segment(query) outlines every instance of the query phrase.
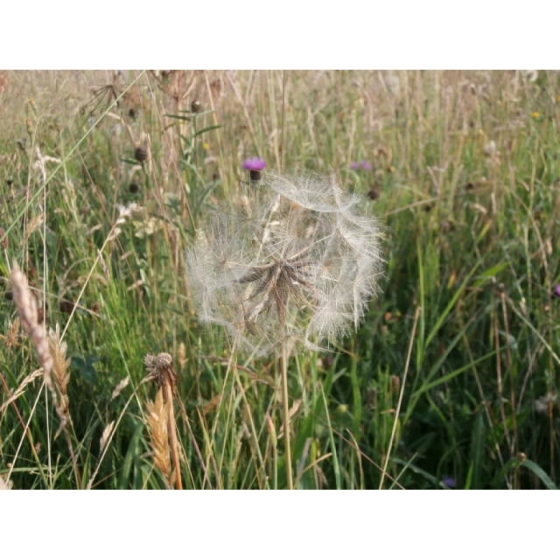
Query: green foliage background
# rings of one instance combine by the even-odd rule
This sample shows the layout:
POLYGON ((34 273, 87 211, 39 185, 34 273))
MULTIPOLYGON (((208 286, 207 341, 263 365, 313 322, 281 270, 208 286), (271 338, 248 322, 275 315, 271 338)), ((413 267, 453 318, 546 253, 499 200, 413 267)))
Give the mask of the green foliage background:
POLYGON ((277 365, 273 359, 247 362, 234 355, 221 329, 197 324, 185 279, 185 252, 206 212, 222 200, 236 200, 246 176, 240 165, 245 157, 264 156, 271 171, 336 173, 345 189, 358 191, 383 229, 386 270, 379 292, 358 332, 342 341, 332 353, 295 355, 290 364, 294 469, 298 488, 443 488, 453 479, 457 488, 556 488, 559 478, 558 323, 560 303, 552 295, 558 276, 557 242, 560 82, 555 72, 279 72, 7 72, 0 81, 0 217, 2 297, 0 304, 0 475, 18 488, 164 488, 164 479, 153 466, 145 407, 155 388, 144 382, 143 355, 170 352, 179 376, 176 412, 183 455, 182 476, 186 488, 284 488, 285 469, 277 394, 277 365), (70 360, 70 438, 54 438, 59 422, 40 376, 24 387, 22 394, 4 407, 10 396, 38 366, 33 347, 18 325, 8 279, 13 261, 24 270, 44 310, 47 327, 60 326, 70 360), (143 209, 117 225, 119 206, 135 203, 143 209), (350 169, 350 163, 365 160, 373 169, 350 169), (113 421, 108 443, 102 450, 99 440, 113 421), (127 377, 128 383, 117 396, 112 391, 127 377), (139 162, 139 146, 148 158, 139 162))

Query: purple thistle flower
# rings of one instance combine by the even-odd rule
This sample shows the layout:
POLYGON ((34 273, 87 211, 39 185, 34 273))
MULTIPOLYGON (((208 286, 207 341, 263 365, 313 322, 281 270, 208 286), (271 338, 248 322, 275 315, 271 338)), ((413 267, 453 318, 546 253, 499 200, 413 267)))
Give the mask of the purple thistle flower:
POLYGON ((350 169, 353 170, 357 170, 361 169, 366 170, 370 170, 372 169, 372 165, 367 161, 363 160, 359 162, 352 162, 350 165, 350 169))
POLYGON ((262 176, 261 171, 266 167, 266 163, 264 159, 256 157, 247 159, 243 163, 243 168, 250 171, 250 178, 251 182, 255 183, 261 180, 262 176))
POLYGON ((250 171, 262 171, 266 167, 266 163, 264 159, 256 157, 247 159, 243 163, 243 168, 250 171))
POLYGON ((557 284, 554 288, 552 294, 553 297, 560 298, 560 284, 557 284))
POLYGON ((456 481, 453 477, 449 476, 444 476, 441 481, 445 489, 455 489, 457 484, 456 481))

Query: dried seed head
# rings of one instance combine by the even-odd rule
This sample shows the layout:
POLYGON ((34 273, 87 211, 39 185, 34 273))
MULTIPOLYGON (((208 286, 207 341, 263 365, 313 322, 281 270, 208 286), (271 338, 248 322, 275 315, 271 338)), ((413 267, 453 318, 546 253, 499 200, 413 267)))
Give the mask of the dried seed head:
POLYGON ((16 263, 13 263, 11 274, 11 282, 13 297, 17 308, 21 323, 35 346, 40 363, 44 370, 46 378, 50 380, 50 375, 53 365, 53 360, 49 351, 45 327, 40 323, 39 318, 36 300, 29 288, 27 279, 16 263))
POLYGON ((71 361, 67 356, 67 343, 62 340, 58 323, 55 330, 49 328, 48 339, 49 350, 53 360, 53 366, 51 376, 53 382, 52 393, 54 400, 56 410, 60 420, 60 424, 56 434, 55 439, 71 422, 69 407, 68 385, 70 380, 70 365, 71 361))
POLYGON ((128 385, 130 380, 130 376, 127 376, 127 377, 121 380, 117 385, 113 391, 111 396, 111 400, 113 400, 118 397, 121 393, 128 385))
POLYGON ((147 422, 152 446, 154 466, 161 472, 167 481, 171 480, 172 474, 168 433, 168 420, 170 412, 171 403, 164 400, 162 390, 157 391, 156 397, 154 402, 147 401, 147 422))
POLYGON ((100 439, 100 452, 102 453, 105 449, 110 440, 110 439, 113 434, 115 423, 114 419, 113 421, 108 424, 104 429, 102 435, 100 439))
POLYGON ((144 147, 138 146, 135 150, 134 155, 135 159, 139 162, 143 162, 147 160, 148 158, 148 152, 144 147))
POLYGON ((380 196, 380 189, 377 185, 373 185, 368 192, 367 195, 371 200, 377 200, 380 196))
POLYGON ((167 353, 161 353, 156 356, 149 354, 145 356, 144 361, 147 370, 153 379, 155 379, 159 387, 163 386, 165 384, 169 384, 172 388, 176 385, 177 375, 173 366, 173 361, 171 355, 167 353))
POLYGON ((237 342, 256 354, 266 354, 273 351, 282 339, 303 343, 306 347, 316 349, 322 340, 334 341, 351 326, 357 326, 364 314, 368 299, 375 294, 382 261, 380 253, 379 231, 374 219, 363 210, 364 199, 343 192, 334 180, 309 176, 293 179, 273 177, 247 194, 248 201, 231 209, 222 209, 211 215, 194 247, 188 253, 188 278, 199 317, 204 321, 223 325, 237 342))

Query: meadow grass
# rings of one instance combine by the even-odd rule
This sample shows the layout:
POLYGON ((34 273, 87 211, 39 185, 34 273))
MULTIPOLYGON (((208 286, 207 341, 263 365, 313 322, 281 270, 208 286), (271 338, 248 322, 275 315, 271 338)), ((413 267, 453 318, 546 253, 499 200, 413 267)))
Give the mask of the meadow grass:
POLYGON ((179 72, 7 72, 0 74, 0 277, 0 488, 131 488, 264 489, 285 488, 287 480, 278 365, 274 358, 246 358, 236 351, 220 327, 199 324, 186 279, 186 256, 207 213, 219 204, 236 201, 248 176, 240 165, 246 157, 261 156, 275 173, 305 171, 337 175, 344 188, 364 195, 366 210, 382 224, 385 267, 378 294, 357 332, 340 340, 331 352, 298 352, 288 362, 293 480, 297 489, 455 488, 556 488, 559 480, 559 347, 557 333, 560 302, 552 295, 558 278, 557 243, 560 84, 558 73, 488 72, 183 71, 179 72), (21 324, 10 279, 15 262, 26 276, 56 364, 53 380, 43 374, 34 343, 21 324), (172 408, 161 385, 145 372, 145 355, 170 354, 177 375, 172 408))

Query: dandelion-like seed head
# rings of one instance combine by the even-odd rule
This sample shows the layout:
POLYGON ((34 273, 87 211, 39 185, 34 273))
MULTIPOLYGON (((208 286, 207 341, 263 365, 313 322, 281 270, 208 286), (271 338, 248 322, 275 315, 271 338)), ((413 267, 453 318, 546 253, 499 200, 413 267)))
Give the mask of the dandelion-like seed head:
POLYGON ((253 192, 234 207, 212 213, 187 257, 187 274, 194 303, 201 321, 223 325, 239 345, 261 355, 273 352, 282 342, 293 348, 297 342, 309 348, 318 349, 323 341, 333 342, 351 327, 357 327, 364 314, 369 299, 376 293, 382 260, 380 253, 379 230, 374 219, 364 211, 365 199, 343 192, 334 179, 308 176, 291 179, 280 177, 267 177, 257 192, 253 192))

